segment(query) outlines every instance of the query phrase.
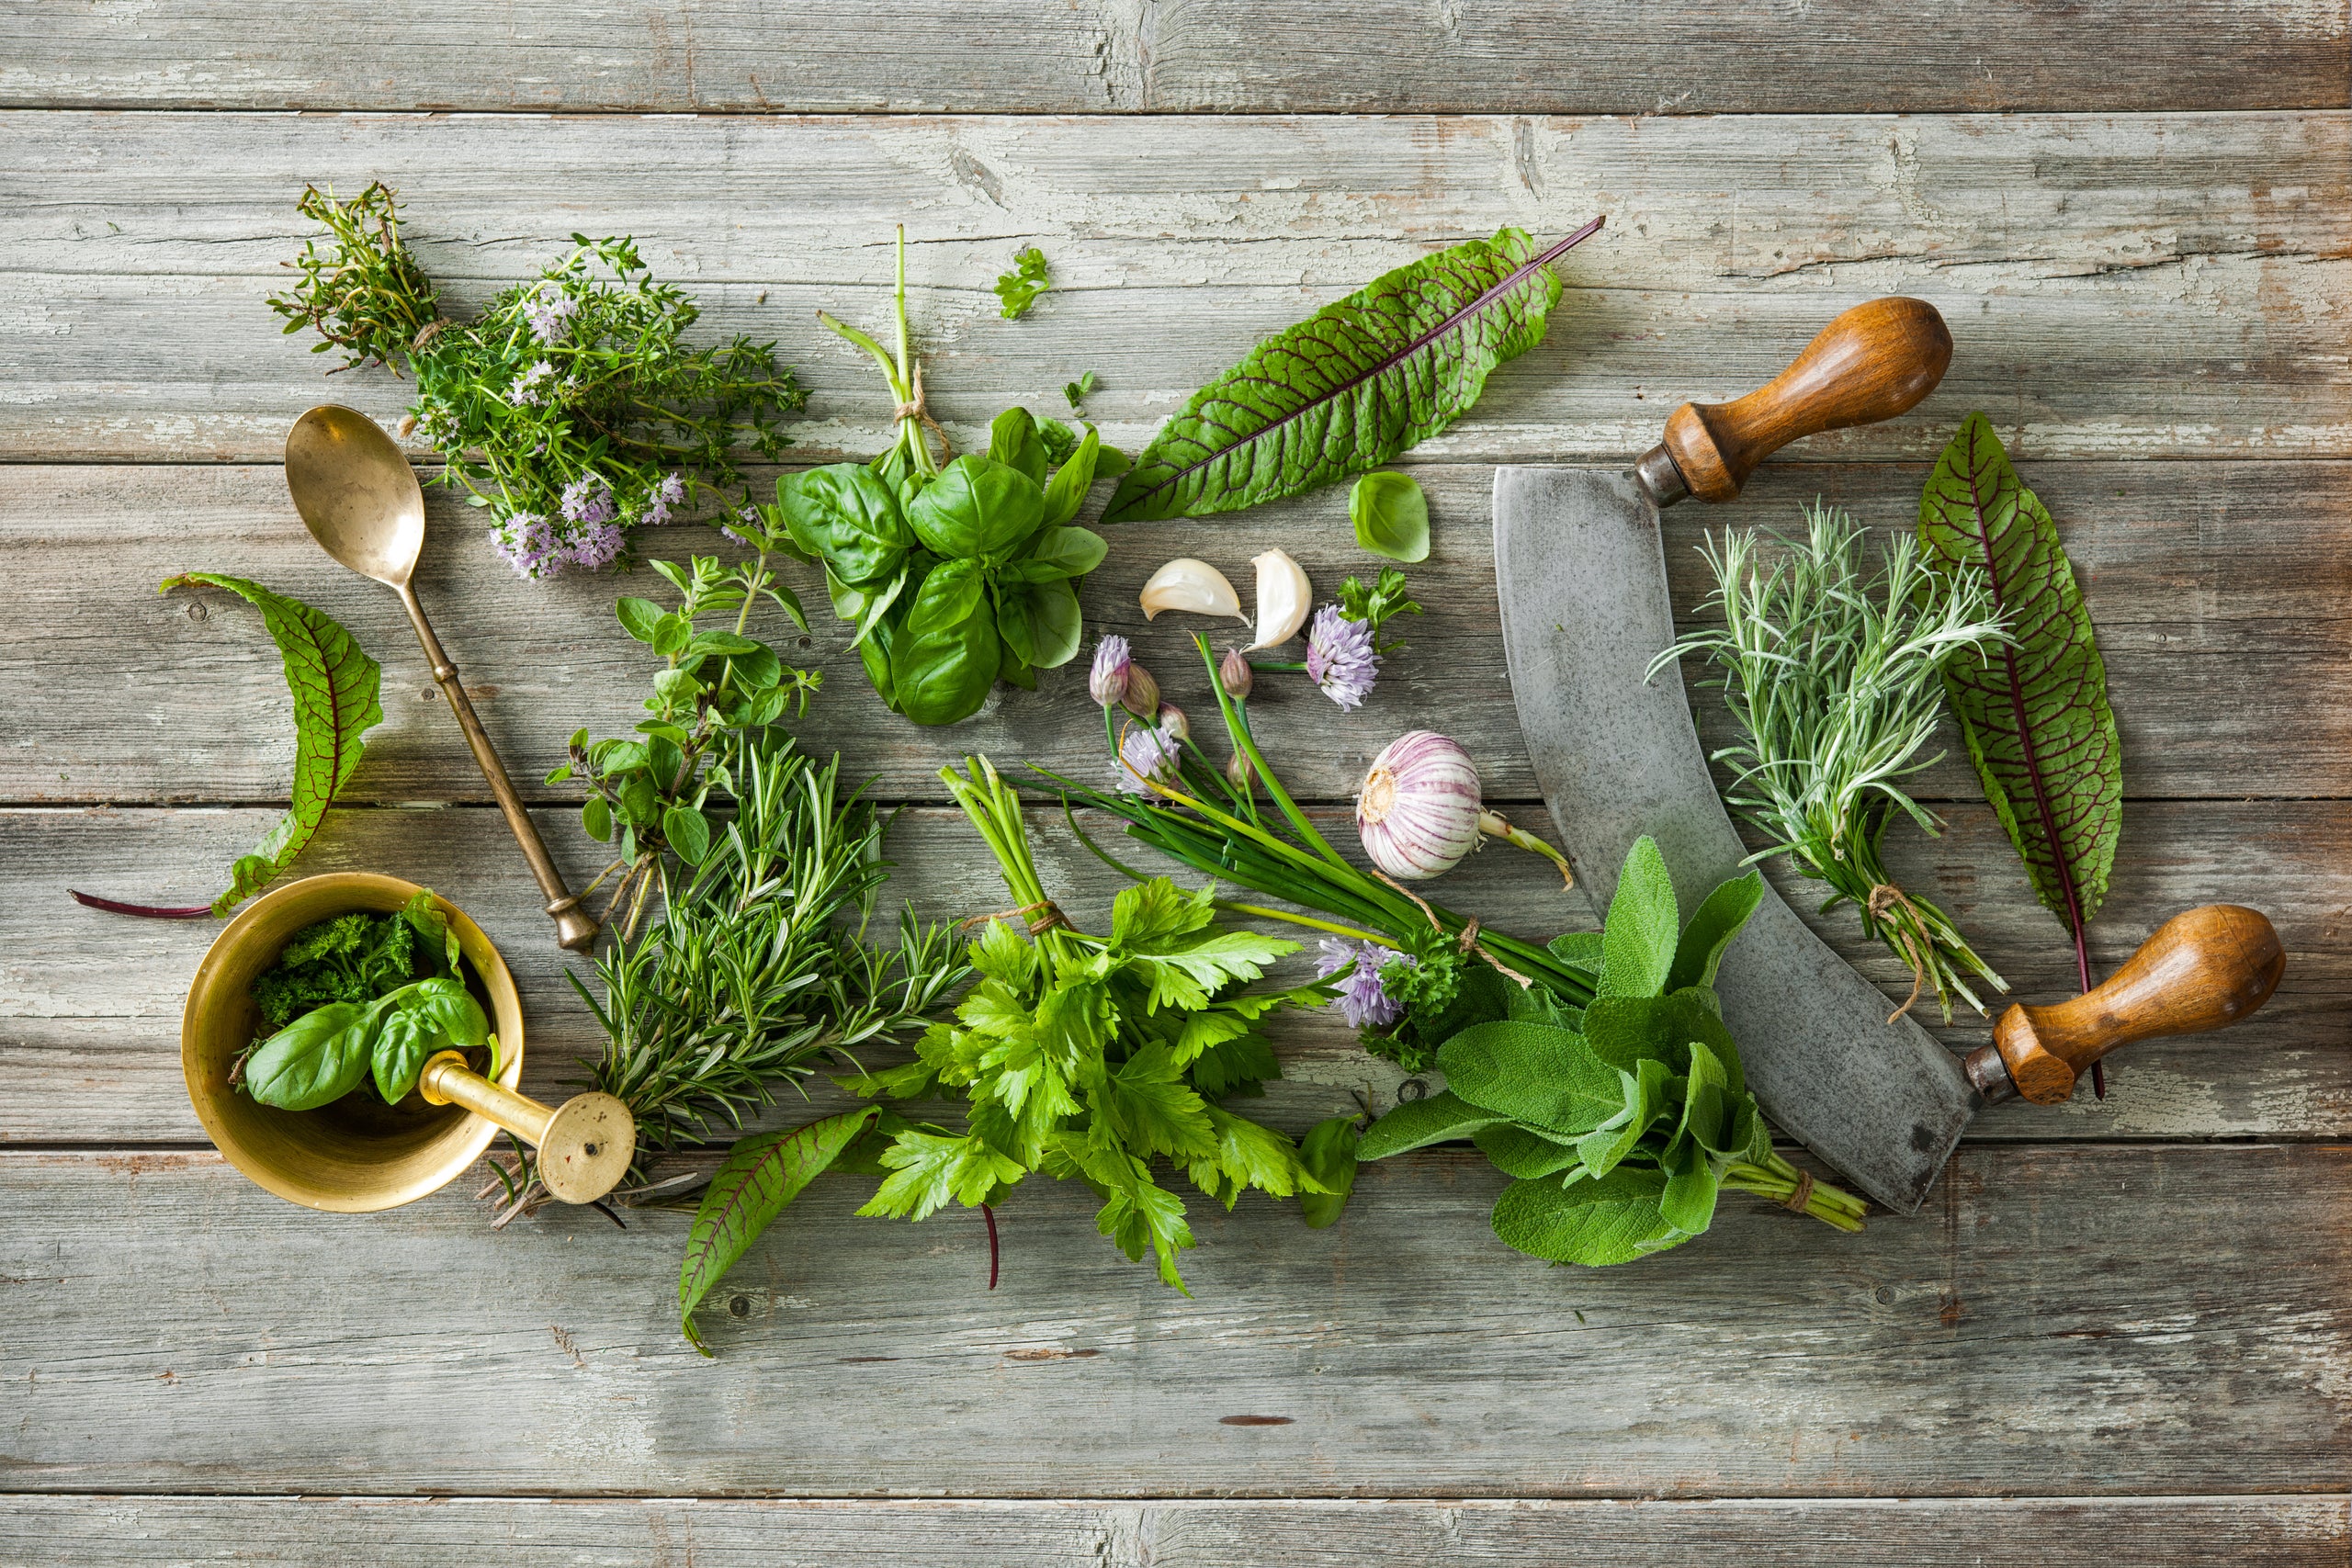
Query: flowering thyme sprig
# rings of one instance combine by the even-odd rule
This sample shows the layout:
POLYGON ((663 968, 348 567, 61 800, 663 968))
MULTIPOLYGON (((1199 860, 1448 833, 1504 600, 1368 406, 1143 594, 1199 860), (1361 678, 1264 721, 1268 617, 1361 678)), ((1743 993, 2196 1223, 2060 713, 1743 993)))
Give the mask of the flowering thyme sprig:
POLYGON ((503 290, 468 323, 440 318, 436 295, 400 236, 394 193, 377 183, 347 203, 311 188, 299 209, 327 230, 292 264, 301 280, 270 303, 294 332, 308 324, 352 367, 377 363, 415 377, 418 397, 401 434, 417 434, 445 455, 441 479, 490 513, 493 546, 517 574, 537 579, 571 569, 596 570, 627 558, 636 528, 733 513, 750 499, 738 464, 752 453, 774 460, 788 444, 777 423, 807 397, 766 345, 739 336, 724 345, 691 349, 682 340, 699 310, 681 289, 654 282, 629 239, 571 236, 574 248, 532 280, 503 290))

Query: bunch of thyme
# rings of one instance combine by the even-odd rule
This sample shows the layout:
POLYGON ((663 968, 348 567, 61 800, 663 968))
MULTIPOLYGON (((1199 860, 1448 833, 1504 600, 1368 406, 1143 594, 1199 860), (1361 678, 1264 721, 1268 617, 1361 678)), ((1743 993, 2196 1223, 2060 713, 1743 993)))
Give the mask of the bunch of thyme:
POLYGON ((1843 510, 1815 504, 1806 509, 1806 536, 1781 540, 1769 563, 1755 532, 1732 530, 1701 547, 1717 585, 1702 608, 1720 610, 1724 625, 1690 632, 1651 663, 1651 677, 1688 654, 1704 656, 1716 677, 1699 683, 1719 687, 1746 739, 1713 752, 1736 775, 1725 799, 1770 840, 1749 863, 1783 853, 1834 890, 1822 908, 1854 903, 1866 931, 1906 964, 1915 985, 1898 1017, 1931 987, 1950 1022, 1953 990, 1982 1012, 1986 1010, 1965 977, 1973 973, 2003 992, 2008 988, 1932 901, 1897 887, 1881 862, 1882 840, 1900 813, 1934 836, 1942 825, 1907 794, 1903 782, 1942 756, 1919 757, 1944 713, 1942 671, 1951 660, 1973 653, 1982 658, 2009 639, 1982 572, 1970 567, 1939 575, 1926 570, 1907 532, 1892 539, 1875 581, 1865 576, 1862 529, 1843 510))
POLYGON ((789 443, 776 423, 807 397, 767 344, 738 336, 721 346, 688 347, 683 338, 700 312, 675 286, 655 284, 629 238, 571 237, 574 248, 530 281, 503 290, 469 322, 442 318, 435 292, 401 238, 395 194, 378 182, 346 203, 311 187, 299 208, 326 230, 289 265, 300 280, 269 302, 293 333, 310 325, 322 336, 313 352, 342 351, 347 368, 373 364, 414 375, 418 392, 410 425, 445 456, 441 479, 490 513, 494 547, 519 575, 537 579, 574 567, 595 570, 628 557, 636 527, 737 514, 751 502, 739 461, 747 451, 775 460, 789 443))

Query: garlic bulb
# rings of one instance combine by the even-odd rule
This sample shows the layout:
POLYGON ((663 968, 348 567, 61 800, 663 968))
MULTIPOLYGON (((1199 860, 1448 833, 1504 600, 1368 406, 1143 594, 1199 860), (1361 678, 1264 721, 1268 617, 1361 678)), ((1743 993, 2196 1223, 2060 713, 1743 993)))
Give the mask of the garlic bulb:
POLYGON ((1359 790, 1356 813, 1361 841, 1379 870, 1398 880, 1424 880, 1444 874, 1479 845, 1483 836, 1494 836, 1552 860, 1569 886, 1574 882, 1567 860, 1556 850, 1484 808, 1476 765, 1458 743, 1434 732, 1416 730, 1400 737, 1378 754, 1359 790))
POLYGON ((1165 564, 1154 573, 1140 593, 1140 603, 1148 621, 1163 611, 1175 611, 1243 619, 1237 592, 1222 573, 1201 560, 1182 557, 1165 564))
POLYGON ((1295 636, 1307 616, 1313 592, 1306 573, 1296 561, 1282 549, 1272 549, 1257 556, 1251 562, 1256 571, 1256 639, 1242 651, 1246 653, 1275 647, 1295 636))

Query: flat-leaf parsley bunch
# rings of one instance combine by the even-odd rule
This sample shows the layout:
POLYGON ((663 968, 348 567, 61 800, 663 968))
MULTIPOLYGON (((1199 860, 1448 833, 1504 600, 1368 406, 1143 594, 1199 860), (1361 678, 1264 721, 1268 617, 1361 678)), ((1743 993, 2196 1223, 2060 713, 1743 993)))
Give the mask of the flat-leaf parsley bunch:
POLYGON ((739 513, 751 500, 737 462, 748 452, 775 460, 788 444, 777 423, 807 397, 767 344, 738 336, 723 345, 689 347, 683 337, 700 314, 693 299, 674 286, 655 283, 629 239, 571 236, 574 248, 530 281, 503 289, 469 322, 439 316, 436 293, 401 240, 394 193, 378 182, 347 203, 312 187, 299 209, 326 230, 291 264, 301 280, 270 302, 294 333, 308 325, 322 336, 312 352, 342 351, 347 368, 373 363, 413 375, 418 389, 412 426, 445 456, 442 482, 466 490, 471 503, 490 511, 495 547, 518 574, 532 578, 606 567, 628 555, 634 528, 739 513))

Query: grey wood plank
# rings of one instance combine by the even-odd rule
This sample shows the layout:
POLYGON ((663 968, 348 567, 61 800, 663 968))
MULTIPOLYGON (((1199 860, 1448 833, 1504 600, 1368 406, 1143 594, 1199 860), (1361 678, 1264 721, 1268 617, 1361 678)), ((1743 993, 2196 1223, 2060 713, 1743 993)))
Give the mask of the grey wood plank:
MULTIPOLYGON (((1085 368, 1102 378, 1090 412, 1129 446, 1259 337, 1428 249, 1511 223, 1555 234, 1601 210, 1612 225, 1565 265, 1568 289, 1547 344, 1498 373, 1479 410, 1427 450, 1468 460, 1627 455, 1648 444, 1673 401, 1736 393, 1765 378, 1839 306, 1872 292, 1924 294, 1953 319, 1961 350, 1943 397, 1987 411, 2041 456, 2343 456, 2352 411, 2333 306, 2352 283, 2352 118, 2329 114, 1631 119, 1344 118, 801 120, 18 114, 0 118, 0 197, 17 217, 0 236, 0 326, 17 345, 1 382, 0 457, 273 458, 289 415, 325 393, 393 419, 405 389, 383 371, 332 380, 263 304, 301 240, 292 204, 305 181, 399 180, 421 256, 459 310, 548 261, 573 230, 634 232, 658 267, 695 288, 711 331, 777 338, 816 394, 802 440, 812 456, 875 448, 882 408, 868 367, 810 323, 813 308, 871 317, 881 310, 891 223, 910 224, 918 332, 932 353, 934 402, 965 442, 1007 400, 1044 400, 1085 368), (1021 323, 1001 321, 987 286, 1019 244, 1044 247, 1063 287, 1021 323)), ((1928 412, 1820 444, 1821 453, 1929 456, 1945 426, 1928 412)))
MULTIPOLYGON (((0 466, 0 552, 18 613, 0 621, 0 680, 21 728, 0 755, 0 799, 51 802, 257 801, 284 797, 293 746, 280 662, 254 612, 220 590, 153 592, 165 577, 194 568, 244 574, 305 598, 340 619, 383 665, 386 716, 345 798, 389 803, 489 798, 392 595, 332 564, 303 532, 274 468, 0 466)), ((2337 463, 2057 463, 2026 459, 2025 472, 2060 517, 2098 625, 2127 746, 2126 787, 2134 797, 2342 796, 2352 793, 2352 716, 2335 697, 2348 642, 2336 570, 2352 514, 2352 466, 2337 463)), ((1535 797, 1499 639, 1490 547, 1491 468, 1417 466, 1434 511, 1435 551, 1408 574, 1425 608, 1363 709, 1344 716, 1297 676, 1268 677, 1258 698, 1283 776, 1309 797, 1350 800, 1371 758, 1399 731, 1437 719, 1478 758, 1494 798, 1535 797)), ((621 734, 639 717, 650 664, 611 618, 618 593, 669 592, 652 574, 520 582, 497 562, 470 512, 436 485, 420 590, 518 783, 533 799, 577 799, 576 788, 538 785, 575 728, 621 734)), ((921 731, 880 709, 812 575, 789 568, 814 615, 806 658, 827 681, 801 731, 811 746, 840 750, 890 798, 944 799, 935 770, 969 750, 1092 777, 1105 765, 1082 660, 1044 675, 1038 694, 1004 692, 978 716, 944 731, 921 731)), ((1197 707, 1207 696, 1191 635, 1230 636, 1199 616, 1143 621, 1135 595, 1155 567, 1186 553, 1220 564, 1250 593, 1249 558, 1271 544, 1289 549, 1324 592, 1383 563, 1356 548, 1337 489, 1232 519, 1108 529, 1113 552, 1081 595, 1093 627, 1129 636, 1173 702, 1197 707)), ((1766 467, 1739 503, 1668 513, 1672 589, 1687 614, 1708 592, 1697 543, 1711 527, 1797 525, 1800 504, 1822 494, 1887 528, 1910 525, 1924 466, 1791 464, 1766 467)), ((1929 798, 1976 799, 1981 793, 1955 739, 1921 788, 1929 798)), ((706 529, 660 530, 648 547, 673 557, 718 547, 706 529)), ((1725 717, 1712 696, 1697 705, 1710 740, 1724 739, 1725 717)), ((1957 422, 1958 407, 1937 399, 1939 422, 1957 422)))
POLYGON ((0 1549, 49 1564, 310 1563, 395 1551, 406 1568, 477 1568, 490 1555, 519 1566, 694 1563, 698 1568, 927 1568, 944 1561, 977 1561, 1001 1568, 1203 1568, 1245 1562, 1313 1565, 1416 1561, 1474 1564, 1612 1563, 1639 1568, 1731 1560, 1747 1568, 1979 1568, 1996 1541, 2002 1559, 2056 1568, 2107 1568, 2122 1554, 2150 1566, 2228 1562, 2234 1568, 2318 1568, 2342 1564, 2349 1539, 2345 1496, 2292 1497, 1717 1500, 1168 1501, 1148 1503, 678 1499, 244 1498, 79 1495, 16 1496, 0 1526, 0 1549))
MULTIPOLYGON (((128 919, 70 906, 64 887, 199 902, 272 819, 265 811, 210 809, 0 811, 0 877, 16 894, 0 904, 0 1144, 201 1144, 180 1074, 177 1025, 186 987, 217 925, 128 919)), ((2105 973, 2177 909, 2221 899, 2254 904, 2278 921, 2290 958, 2283 989, 2255 1020, 2222 1035, 2145 1043, 2115 1058, 2107 1101, 2084 1096, 2056 1111, 2012 1103, 1985 1113, 1972 1138, 2352 1137, 2352 958, 2341 928, 2352 894, 2352 846, 2336 803, 2153 803, 2133 807, 2108 907, 2093 928, 2094 965, 2105 973)), ((526 1084, 557 1097, 602 1038, 570 987, 522 862, 492 810, 338 810, 296 871, 386 871, 436 888, 475 917, 501 947, 521 987, 527 1024, 526 1084)), ((2055 1000, 2073 991, 2072 954, 2055 920, 2033 904, 2007 841, 1982 806, 1958 811, 1943 842, 1896 841, 1891 868, 1905 885, 1930 887, 2025 999, 2055 1000)), ((1269 1089, 1268 1117, 1295 1131, 1362 1102, 1386 1107, 1401 1076, 1362 1052, 1336 1016, 1285 1018, 1277 1032, 1287 1078, 1269 1089)), ((889 842, 901 869, 891 891, 938 919, 1003 908, 1003 888, 957 813, 917 808, 901 816, 889 842)), ((1475 857, 1431 891, 1498 929, 1540 939, 1581 922, 1541 863, 1498 849, 1475 857)), ((1033 818, 1033 844, 1046 880, 1083 929, 1102 930, 1118 881, 1072 840, 1057 813, 1033 818)), ((1907 975, 1843 914, 1812 914, 1818 895, 1776 873, 1793 907, 1892 998, 1908 990, 1907 975)), ((598 863, 570 813, 541 813, 544 834, 576 886, 598 863)), ((1940 1033, 1962 1049, 1990 1037, 1984 1022, 1966 1014, 1940 1033)), ((769 1123, 791 1124, 812 1114, 789 1089, 769 1123)), ((1345 821, 1324 818, 1344 844, 1345 821)), ((819 1106, 841 1104, 820 1084, 819 1106)))
POLYGON ((759 9, 694 3, 586 8, 535 4, 486 12, 449 0, 416 0, 390 11, 334 0, 255 30, 247 13, 218 0, 164 0, 130 13, 36 6, 18 1, 25 47, 0 57, 0 103, 28 106, 682 110, 1285 111, 1442 109, 1560 113, 2342 107, 2346 16, 2336 0, 2190 0, 2174 7, 2083 11, 2026 5, 1919 10, 1886 0, 1841 6, 1833 22, 1757 0, 1671 8, 1618 0, 1570 7, 1462 4, 1437 8, 1378 0, 1329 17, 1225 0, 1167 7, 1136 0, 882 6, 842 0, 759 9), (921 40, 916 48, 876 47, 880 38, 921 40))
POLYGON ((9 1490, 1082 1495, 1935 1496, 2345 1491, 2352 1348, 2352 1148, 2314 1146, 2063 1147, 1966 1147, 1930 1212, 1849 1237, 1759 1204, 1728 1205, 1702 1241, 1620 1270, 1559 1270, 1509 1252, 1486 1234, 1485 1211, 1502 1183, 1475 1155, 1431 1154, 1370 1168, 1340 1226, 1316 1234, 1261 1206, 1197 1215, 1187 1300, 1094 1235, 1091 1193, 1049 1182, 1002 1205, 1003 1282, 986 1292, 979 1216, 951 1213, 913 1234, 853 1216, 859 1181, 819 1182, 743 1260, 706 1322, 718 1359, 707 1362, 678 1337, 672 1311, 684 1216, 644 1213, 624 1232, 581 1210, 498 1233, 452 1191, 366 1220, 304 1212, 261 1192, 209 1153, 0 1154, 12 1221, 0 1234, 0 1381, 12 1390, 0 1486, 9 1490))

